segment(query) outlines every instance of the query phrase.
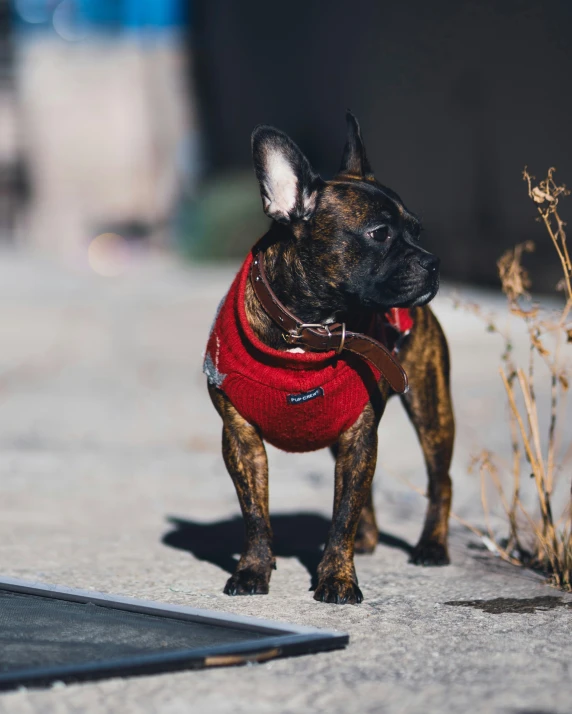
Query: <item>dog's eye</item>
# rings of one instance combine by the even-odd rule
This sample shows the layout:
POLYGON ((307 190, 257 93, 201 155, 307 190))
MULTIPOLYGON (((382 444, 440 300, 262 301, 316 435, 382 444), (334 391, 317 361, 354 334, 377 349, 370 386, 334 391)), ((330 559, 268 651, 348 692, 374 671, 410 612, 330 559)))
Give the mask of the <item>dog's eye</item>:
POLYGON ((372 231, 367 232, 365 235, 369 238, 381 243, 384 243, 388 241, 390 237, 389 229, 387 225, 383 225, 372 231))

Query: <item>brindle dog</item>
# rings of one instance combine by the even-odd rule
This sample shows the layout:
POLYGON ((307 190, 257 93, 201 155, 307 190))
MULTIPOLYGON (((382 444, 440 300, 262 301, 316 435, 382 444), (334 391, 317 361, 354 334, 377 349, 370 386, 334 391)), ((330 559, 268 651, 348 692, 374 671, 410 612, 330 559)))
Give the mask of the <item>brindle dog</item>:
MULTIPOLYGON (((305 156, 287 135, 269 126, 258 126, 252 136, 254 165, 261 189, 264 210, 274 221, 263 242, 268 279, 277 297, 293 313, 308 323, 344 322, 354 331, 364 330, 374 312, 384 312, 393 307, 410 307, 415 325, 402 346, 399 358, 409 377, 410 390, 400 397, 421 442, 428 474, 428 507, 423 531, 410 559, 414 564, 439 566, 449 564, 447 545, 448 521, 452 491, 449 473, 454 437, 454 423, 449 386, 449 357, 445 335, 431 310, 426 306, 438 291, 438 259, 420 246, 421 221, 406 208, 397 194, 376 181, 369 165, 357 120, 348 112, 348 133, 341 168, 334 180, 325 181, 315 174, 305 156)), ((335 493, 332 524, 319 569, 315 600, 333 603, 360 603, 363 598, 354 569, 354 553, 372 553, 379 539, 371 488, 376 465, 378 425, 392 391, 382 376, 378 396, 367 403, 360 417, 331 448, 335 458, 335 493)), ((275 566, 268 502, 268 471, 266 451, 260 432, 242 417, 222 391, 209 384, 210 397, 223 420, 223 457, 237 492, 245 523, 246 543, 235 572, 227 582, 224 592, 230 595, 267 594, 271 572, 275 566)), ((259 340, 278 350, 288 349, 281 330, 262 309, 249 281, 246 292, 246 315, 259 340)))

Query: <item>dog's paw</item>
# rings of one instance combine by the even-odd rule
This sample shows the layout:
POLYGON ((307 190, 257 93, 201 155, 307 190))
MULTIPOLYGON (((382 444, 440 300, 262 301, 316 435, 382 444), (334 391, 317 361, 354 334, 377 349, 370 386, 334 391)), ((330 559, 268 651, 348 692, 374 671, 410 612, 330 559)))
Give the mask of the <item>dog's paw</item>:
POLYGON ((250 568, 245 568, 234 573, 228 580, 223 591, 225 594, 233 596, 238 595, 247 595, 268 594, 269 590, 269 577, 267 573, 254 570, 250 568))
POLYGON ((331 576, 320 580, 314 593, 314 599, 322 602, 338 604, 360 604, 363 600, 363 596, 361 591, 357 584, 353 581, 331 576))
POLYGON ((450 562, 446 545, 433 541, 420 541, 414 549, 410 558, 409 562, 416 565, 429 566, 444 566, 449 564, 450 562))

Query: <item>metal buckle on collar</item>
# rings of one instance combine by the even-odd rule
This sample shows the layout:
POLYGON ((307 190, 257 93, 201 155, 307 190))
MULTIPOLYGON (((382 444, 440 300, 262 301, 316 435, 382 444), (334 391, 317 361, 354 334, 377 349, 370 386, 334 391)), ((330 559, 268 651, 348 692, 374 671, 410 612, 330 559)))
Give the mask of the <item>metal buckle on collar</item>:
MULTIPOLYGON (((331 331, 328 324, 316 323, 302 323, 294 329, 283 335, 285 341, 290 344, 297 344, 299 340, 303 339, 302 331, 306 328, 322 328, 326 333, 328 338, 330 339, 335 335, 331 331)), ((341 330, 341 341, 339 346, 336 350, 336 354, 340 354, 344 348, 346 337, 346 326, 343 322, 341 330)))
POLYGON ((302 323, 294 329, 289 331, 287 335, 284 335, 284 339, 289 343, 294 344, 299 340, 303 338, 302 331, 306 328, 321 328, 326 330, 328 337, 331 337, 331 332, 328 325, 320 323, 302 323))

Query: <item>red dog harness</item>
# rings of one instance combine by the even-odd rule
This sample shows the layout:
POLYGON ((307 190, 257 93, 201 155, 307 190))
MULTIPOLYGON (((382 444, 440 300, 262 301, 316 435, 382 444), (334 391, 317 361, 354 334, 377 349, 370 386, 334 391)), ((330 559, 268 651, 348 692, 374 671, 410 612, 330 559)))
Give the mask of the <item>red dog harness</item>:
MULTIPOLYGON (((380 373, 372 365, 353 355, 337 355, 334 351, 297 353, 272 349, 259 340, 248 323, 245 308, 245 292, 253 257, 249 254, 222 302, 214 322, 208 342, 203 369, 210 383, 222 390, 245 420, 258 428, 266 441, 285 451, 306 452, 333 445, 342 433, 353 425, 377 389, 380 373)), ((405 336, 414 325, 408 309, 393 309, 383 316, 378 315, 368 334, 386 345, 392 336, 405 336)))

